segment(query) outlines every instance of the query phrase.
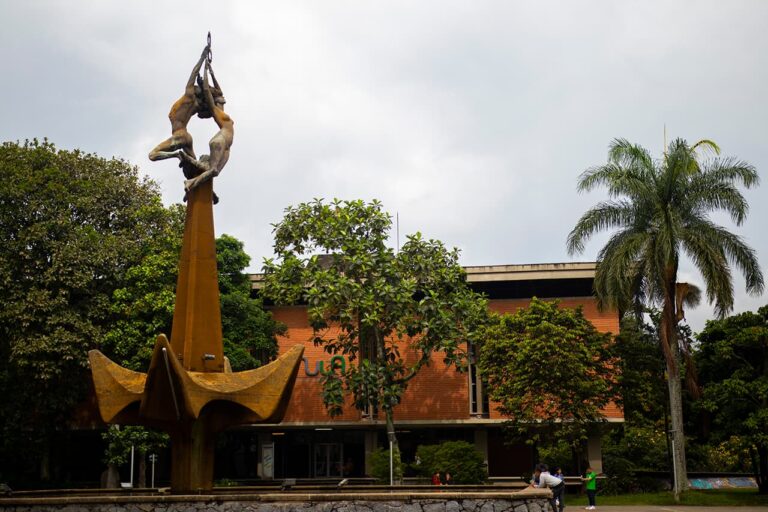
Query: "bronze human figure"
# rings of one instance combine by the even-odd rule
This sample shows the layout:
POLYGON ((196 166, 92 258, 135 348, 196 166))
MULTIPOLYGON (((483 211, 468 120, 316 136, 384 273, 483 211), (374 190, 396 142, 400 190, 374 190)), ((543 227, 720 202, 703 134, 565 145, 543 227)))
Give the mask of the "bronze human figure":
POLYGON ((185 190, 190 191, 200 184, 214 177, 218 176, 228 160, 234 134, 234 123, 231 117, 223 111, 223 106, 225 102, 222 95, 214 97, 209 81, 209 75, 213 78, 214 86, 219 93, 221 90, 208 60, 205 66, 203 85, 203 95, 206 101, 205 105, 210 111, 220 129, 211 139, 209 143, 209 155, 204 155, 198 160, 183 151, 176 151, 175 154, 181 161, 197 168, 201 172, 194 177, 185 181, 185 190))
POLYGON ((187 82, 184 95, 174 103, 168 115, 172 128, 172 136, 158 145, 149 152, 149 159, 153 161, 177 157, 177 151, 182 151, 195 159, 192 136, 187 130, 187 125, 192 116, 200 112, 202 104, 199 97, 199 89, 194 84, 199 75, 200 69, 203 63, 210 54, 210 45, 206 45, 198 61, 192 71, 187 82))

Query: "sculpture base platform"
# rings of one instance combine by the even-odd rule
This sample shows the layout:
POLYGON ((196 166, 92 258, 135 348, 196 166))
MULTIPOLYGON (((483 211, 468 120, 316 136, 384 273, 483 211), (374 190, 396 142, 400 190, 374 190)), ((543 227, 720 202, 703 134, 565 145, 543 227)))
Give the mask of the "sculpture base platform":
POLYGON ((157 340, 148 373, 135 372, 121 367, 96 350, 88 352, 101 416, 106 423, 142 425, 160 429, 170 433, 172 450, 171 485, 175 492, 211 489, 213 482, 214 441, 216 434, 232 426, 250 423, 277 422, 282 419, 294 384, 303 352, 303 346, 298 345, 272 363, 253 370, 235 373, 228 371, 221 373, 187 371, 173 355, 170 343, 163 334, 157 340))

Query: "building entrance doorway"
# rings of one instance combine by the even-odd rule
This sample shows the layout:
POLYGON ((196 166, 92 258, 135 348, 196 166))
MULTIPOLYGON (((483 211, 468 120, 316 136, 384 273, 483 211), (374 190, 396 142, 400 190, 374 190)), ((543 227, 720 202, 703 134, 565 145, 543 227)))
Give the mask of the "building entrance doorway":
POLYGON ((365 476, 365 457, 364 430, 337 430, 329 431, 295 430, 275 435, 272 440, 275 446, 275 478, 307 478, 330 479, 365 476))
POLYGON ((343 457, 343 444, 339 443, 318 443, 314 445, 314 478, 342 477, 343 457))

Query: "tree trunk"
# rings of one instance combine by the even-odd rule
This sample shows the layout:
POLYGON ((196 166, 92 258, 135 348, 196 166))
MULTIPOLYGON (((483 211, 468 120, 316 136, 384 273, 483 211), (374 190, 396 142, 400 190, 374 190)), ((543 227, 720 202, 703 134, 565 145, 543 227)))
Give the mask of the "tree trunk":
MULTIPOLYGON (((399 457, 399 447, 395 431, 394 423, 393 418, 393 411, 387 407, 385 410, 386 424, 388 439, 391 444, 391 448, 393 455, 399 457)), ((393 475, 392 484, 400 483, 400 479, 395 475, 393 475)), ((393 474, 396 464, 393 460, 393 474)))
POLYGON ((44 482, 48 482, 51 478, 50 463, 50 443, 46 442, 44 445, 40 460, 39 469, 39 475, 40 481, 44 482))
POLYGON ((755 475, 760 495, 761 494, 768 494, 768 448, 764 447, 757 447, 757 465, 755 475))
POLYGON ((676 497, 679 492, 687 491, 689 487, 688 483, 687 474, 685 450, 685 439, 683 423, 682 398, 682 387, 679 375, 669 375, 668 380, 668 384, 670 400, 670 408, 672 457, 674 473, 676 497))
POLYGON ((102 488, 112 489, 116 488, 120 488, 120 478, 118 469, 115 464, 109 464, 107 468, 104 472, 102 476, 102 488))
POLYGON ((139 452, 138 472, 137 483, 137 488, 147 488, 146 481, 146 454, 142 452, 139 452))
MULTIPOLYGON (((675 299, 674 295, 667 293, 661 318, 660 333, 662 348, 664 352, 666 362, 670 409, 671 433, 673 472, 675 499, 679 500, 679 493, 689 489, 687 476, 682 401, 682 389, 679 370, 679 345, 677 337, 676 318, 674 309, 675 299)), ((673 285, 668 290, 676 290, 673 285)))

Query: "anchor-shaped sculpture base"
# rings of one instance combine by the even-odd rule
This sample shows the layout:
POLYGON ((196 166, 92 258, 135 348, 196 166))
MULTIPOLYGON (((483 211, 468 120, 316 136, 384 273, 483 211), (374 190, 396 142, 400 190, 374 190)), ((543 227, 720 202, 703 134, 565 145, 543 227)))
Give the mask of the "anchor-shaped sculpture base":
POLYGON ((283 417, 295 381, 304 347, 297 346, 270 364, 253 370, 233 373, 223 353, 223 348, 212 208, 212 181, 208 181, 189 191, 182 251, 180 261, 171 342, 162 333, 157 339, 147 374, 126 369, 113 362, 97 350, 90 351, 89 356, 101 417, 107 423, 146 425, 164 430, 170 434, 172 450, 171 487, 174 492, 193 491, 212 488, 214 439, 216 434, 232 426, 246 423, 279 422, 283 417))

